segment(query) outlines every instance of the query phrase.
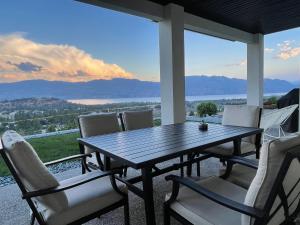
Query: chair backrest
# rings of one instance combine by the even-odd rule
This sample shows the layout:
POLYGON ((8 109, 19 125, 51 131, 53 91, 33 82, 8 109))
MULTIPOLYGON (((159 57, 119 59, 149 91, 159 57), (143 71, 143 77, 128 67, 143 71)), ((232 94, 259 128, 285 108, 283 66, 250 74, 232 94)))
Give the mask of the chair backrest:
MULTIPOLYGON (((292 215, 299 211, 300 189, 300 161, 299 163, 300 155, 300 133, 296 133, 296 134, 269 142, 264 144, 261 150, 261 156, 259 162, 259 166, 256 175, 249 188, 245 198, 245 204, 256 208, 264 210, 267 214, 266 220, 262 224, 278 225, 285 221, 287 215, 292 215)), ((242 215, 242 225, 246 225, 255 224, 255 219, 245 215, 242 215)))
MULTIPOLYGON (((224 111, 222 121, 222 125, 242 126, 245 127, 259 127, 260 117, 261 113, 261 109, 257 106, 245 105, 225 105, 224 107, 224 111)), ((248 141, 252 143, 255 143, 255 136, 250 136, 252 137, 247 137, 242 140, 248 141)))
POLYGON ((126 130, 132 130, 146 128, 153 127, 153 111, 151 110, 147 110, 143 111, 125 111, 122 116, 124 124, 126 130))
MULTIPOLYGON (((3 149, 1 150, 1 154, 4 160, 18 184, 23 194, 28 192, 46 189, 58 187, 59 183, 56 178, 52 175, 40 159, 33 148, 24 138, 14 131, 6 131, 3 135, 1 139, 3 149)), ((64 192, 59 192, 57 193, 36 198, 36 200, 40 203, 46 208, 48 208, 56 212, 64 209, 68 206, 68 201, 66 196, 64 192)))
MULTIPOLYGON (((88 137, 106 134, 112 133, 121 131, 120 130, 120 128, 117 115, 116 113, 105 113, 101 114, 96 114, 82 115, 78 117, 78 121, 80 130, 81 137, 88 137)), ((87 147, 85 147, 85 153, 92 153, 95 151, 87 147)))

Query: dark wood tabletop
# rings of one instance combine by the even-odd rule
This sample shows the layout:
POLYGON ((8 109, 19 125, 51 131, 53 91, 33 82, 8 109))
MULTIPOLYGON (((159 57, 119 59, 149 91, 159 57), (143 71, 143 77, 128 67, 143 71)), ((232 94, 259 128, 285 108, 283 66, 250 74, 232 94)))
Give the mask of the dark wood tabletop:
POLYGON ((123 132, 119 132, 110 134, 78 139, 79 143, 90 147, 109 157, 119 160, 128 166, 138 169, 146 166, 150 166, 182 155, 198 152, 206 148, 252 135, 262 133, 262 129, 257 128, 230 126, 226 126, 214 124, 209 124, 208 131, 201 131, 197 128, 199 123, 191 122, 185 122, 187 123, 169 125, 123 132))

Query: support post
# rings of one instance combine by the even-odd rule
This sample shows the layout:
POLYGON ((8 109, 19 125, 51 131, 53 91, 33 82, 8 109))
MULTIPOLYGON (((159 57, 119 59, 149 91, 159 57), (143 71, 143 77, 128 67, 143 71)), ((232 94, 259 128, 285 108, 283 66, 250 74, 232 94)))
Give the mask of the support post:
POLYGON ((264 38, 263 34, 256 34, 254 43, 248 43, 247 46, 247 104, 250 105, 254 105, 258 106, 263 107, 263 103, 264 75, 264 38))
POLYGON ((170 124, 180 123, 185 121, 185 92, 184 47, 184 11, 183 7, 173 4, 168 4, 164 9, 164 19, 159 22, 159 36, 160 58, 160 74, 161 96, 161 116, 163 125, 170 124))

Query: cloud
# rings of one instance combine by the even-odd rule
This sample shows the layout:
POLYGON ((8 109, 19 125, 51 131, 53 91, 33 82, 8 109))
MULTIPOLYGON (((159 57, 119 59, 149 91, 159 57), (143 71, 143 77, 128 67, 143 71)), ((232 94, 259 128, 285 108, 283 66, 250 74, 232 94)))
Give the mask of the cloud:
POLYGON ((272 48, 266 48, 264 49, 266 53, 271 53, 275 50, 272 48))
POLYGON ((299 55, 300 55, 300 45, 299 47, 295 47, 295 41, 293 41, 287 40, 282 43, 278 44, 277 45, 279 49, 279 50, 276 56, 281 59, 286 60, 291 58, 296 57, 299 55))
POLYGON ((246 66, 247 65, 247 61, 248 60, 245 59, 241 60, 241 61, 237 63, 227 64, 224 66, 229 67, 233 67, 240 66, 238 67, 246 66))
POLYGON ((60 80, 73 82, 86 81, 98 79, 127 78, 132 78, 133 74, 129 73, 119 66, 115 64, 110 64, 106 63, 102 60, 93 57, 84 51, 74 46, 53 44, 42 44, 27 39, 21 34, 14 34, 10 35, 0 35, 0 81, 5 82, 33 79, 60 80))

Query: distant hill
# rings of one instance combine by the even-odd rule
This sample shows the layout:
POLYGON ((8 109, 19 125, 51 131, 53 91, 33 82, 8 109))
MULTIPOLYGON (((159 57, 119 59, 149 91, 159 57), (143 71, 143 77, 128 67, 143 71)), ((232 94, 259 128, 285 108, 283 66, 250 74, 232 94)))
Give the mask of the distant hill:
MULTIPOLYGON (((0 100, 7 100, 23 98, 40 97, 51 97, 63 99, 76 99, 99 98, 121 98, 144 97, 155 97, 160 95, 160 82, 155 82, 143 81, 135 79, 126 79, 116 78, 118 79, 106 80, 97 80, 86 82, 79 82, 75 83, 59 81, 32 80, 10 83, 0 83, 0 100)), ((191 96, 204 95, 241 94, 246 93, 246 80, 240 79, 235 79, 222 76, 186 76, 186 95, 191 96)), ((265 93, 277 93, 286 92, 296 87, 295 85, 283 80, 274 79, 267 79, 264 81, 265 93)))
POLYGON ((300 85, 300 80, 295 80, 297 81, 294 81, 291 83, 299 87, 300 85))

